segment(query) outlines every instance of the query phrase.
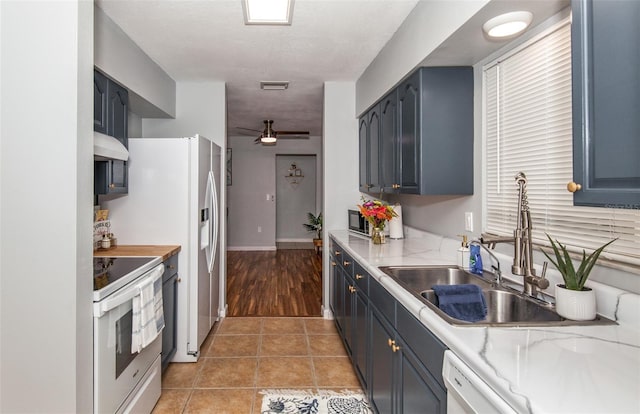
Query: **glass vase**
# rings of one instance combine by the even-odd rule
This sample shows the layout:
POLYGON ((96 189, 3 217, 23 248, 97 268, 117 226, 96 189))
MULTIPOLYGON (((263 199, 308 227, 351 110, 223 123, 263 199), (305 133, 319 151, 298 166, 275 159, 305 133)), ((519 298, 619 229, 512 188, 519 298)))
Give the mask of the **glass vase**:
POLYGON ((385 243, 385 236, 382 229, 377 227, 374 227, 371 236, 373 244, 381 244, 385 243))

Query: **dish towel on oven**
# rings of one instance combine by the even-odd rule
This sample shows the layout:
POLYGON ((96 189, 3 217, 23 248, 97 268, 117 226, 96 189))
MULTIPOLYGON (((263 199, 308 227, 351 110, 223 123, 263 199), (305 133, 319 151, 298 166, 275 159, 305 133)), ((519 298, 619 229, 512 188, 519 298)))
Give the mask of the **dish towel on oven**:
POLYGON ((164 327, 162 288, 162 273, 163 268, 157 268, 153 270, 155 274, 141 282, 137 287, 139 293, 133 298, 132 305, 133 310, 132 325, 132 338, 131 353, 139 352, 156 339, 164 327))

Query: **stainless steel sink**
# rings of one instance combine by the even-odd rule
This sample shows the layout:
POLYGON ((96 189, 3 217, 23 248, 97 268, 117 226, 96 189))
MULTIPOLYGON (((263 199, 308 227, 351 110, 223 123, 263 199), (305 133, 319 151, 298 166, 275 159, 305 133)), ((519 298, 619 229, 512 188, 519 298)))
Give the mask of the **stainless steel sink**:
POLYGON ((379 267, 382 271, 393 278, 402 286, 423 302, 444 320, 453 325, 462 326, 490 326, 511 327, 583 325, 600 325, 615 324, 615 322, 599 316, 594 321, 574 321, 565 319, 558 315, 552 305, 527 297, 523 294, 510 288, 496 284, 489 276, 483 277, 473 274, 455 266, 396 266, 394 267, 379 267), (431 287, 438 284, 474 284, 480 286, 484 294, 487 307, 487 315, 484 320, 476 322, 468 322, 451 317, 439 308, 437 297, 431 287))
POLYGON ((402 284, 406 289, 416 292, 420 292, 426 290, 430 290, 433 285, 473 284, 477 285, 484 289, 491 287, 492 281, 466 271, 456 266, 418 266, 414 267, 404 266, 396 267, 379 267, 382 271, 391 276, 402 284))

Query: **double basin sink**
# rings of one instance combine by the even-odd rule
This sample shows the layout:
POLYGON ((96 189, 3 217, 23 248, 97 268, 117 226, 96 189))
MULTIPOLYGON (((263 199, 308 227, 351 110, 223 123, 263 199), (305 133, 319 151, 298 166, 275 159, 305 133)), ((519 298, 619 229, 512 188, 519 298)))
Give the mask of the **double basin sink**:
POLYGON ((499 285, 488 278, 473 274, 455 266, 386 266, 379 269, 390 276, 403 287, 419 299, 443 319, 452 325, 463 326, 520 326, 524 327, 535 326, 592 325, 616 324, 615 322, 599 316, 593 321, 576 321, 564 319, 556 313, 552 305, 526 296, 520 292, 505 286, 499 285), (432 285, 455 285, 457 284, 471 284, 478 285, 483 291, 487 307, 487 314, 484 320, 476 322, 468 322, 454 318, 443 312, 438 306, 437 297, 432 289, 432 285))

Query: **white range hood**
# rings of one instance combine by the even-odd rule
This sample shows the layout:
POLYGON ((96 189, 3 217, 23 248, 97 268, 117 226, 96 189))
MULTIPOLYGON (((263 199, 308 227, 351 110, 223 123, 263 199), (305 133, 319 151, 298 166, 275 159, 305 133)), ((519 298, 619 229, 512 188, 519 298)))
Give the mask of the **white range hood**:
POLYGON ((94 159, 100 160, 113 159, 126 161, 128 159, 129 155, 127 148, 119 141, 114 137, 110 136, 94 131, 94 159))

